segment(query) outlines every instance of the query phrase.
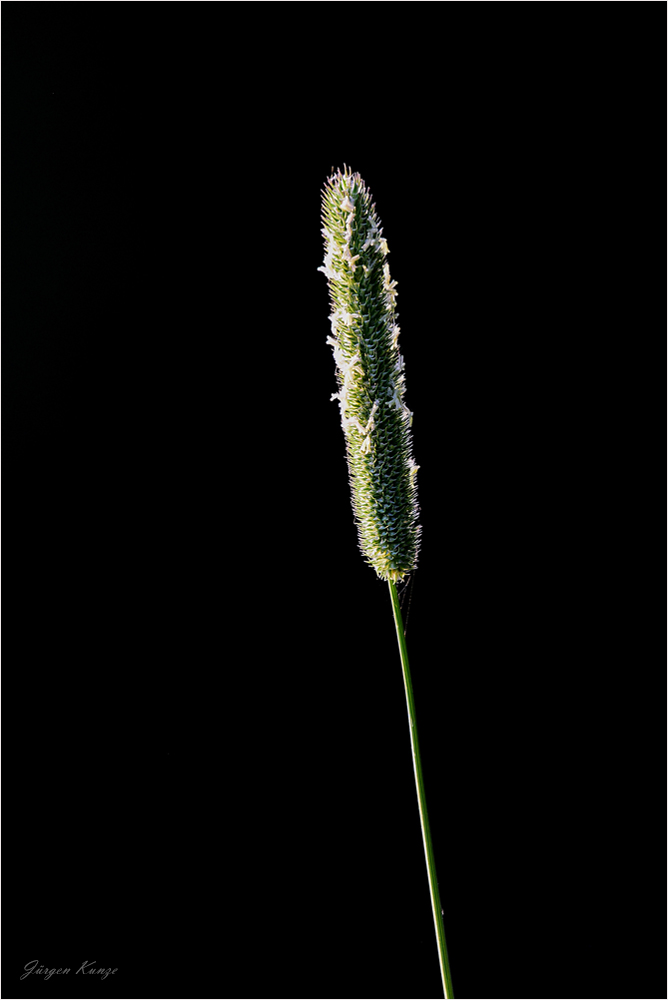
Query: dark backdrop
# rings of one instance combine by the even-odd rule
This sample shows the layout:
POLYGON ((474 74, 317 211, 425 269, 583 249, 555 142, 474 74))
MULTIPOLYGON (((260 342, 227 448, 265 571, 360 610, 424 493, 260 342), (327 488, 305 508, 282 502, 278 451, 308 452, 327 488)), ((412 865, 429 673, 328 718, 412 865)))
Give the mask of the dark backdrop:
POLYGON ((5 7, 3 28, 4 215, 5 719, 5 994, 14 996, 435 997, 441 995, 398 654, 388 594, 357 551, 334 385, 319 216, 321 188, 331 169, 348 163, 371 187, 391 250, 419 475, 424 546, 405 606, 426 784, 457 997, 661 996, 650 980, 665 936, 660 921, 648 919, 658 861, 630 834, 658 829, 660 800, 644 783, 656 749, 647 715, 658 686, 658 662, 648 628, 664 592, 648 586, 641 559, 656 562, 644 510, 660 487, 629 423, 652 424, 657 416, 645 384, 658 339, 646 291, 657 280, 656 257, 631 274, 649 194, 620 164, 631 147, 643 173, 658 159, 659 140, 637 108, 655 83, 646 59, 629 69, 648 24, 582 25, 572 8, 450 5, 446 8, 263 7, 246 14, 202 5, 123 6, 34 4, 5 7), (68 976, 18 978, 34 958, 48 968, 72 967, 68 976), (85 960, 118 971, 103 981, 75 973, 85 960))

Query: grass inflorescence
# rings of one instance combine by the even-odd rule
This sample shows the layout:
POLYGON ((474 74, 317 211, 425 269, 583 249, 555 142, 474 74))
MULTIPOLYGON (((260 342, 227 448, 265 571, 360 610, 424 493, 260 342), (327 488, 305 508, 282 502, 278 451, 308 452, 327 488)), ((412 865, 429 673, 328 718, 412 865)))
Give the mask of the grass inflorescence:
POLYGON ((325 260, 321 269, 329 282, 331 335, 327 338, 335 357, 338 392, 331 397, 338 400, 345 439, 353 508, 362 554, 382 580, 398 582, 416 567, 421 535, 416 478, 417 470, 412 451, 412 414, 404 402, 405 387, 404 362, 398 347, 399 330, 396 306, 396 281, 392 281, 386 257, 389 251, 370 192, 359 174, 344 168, 331 176, 324 187, 322 199, 322 230, 325 240, 325 260))

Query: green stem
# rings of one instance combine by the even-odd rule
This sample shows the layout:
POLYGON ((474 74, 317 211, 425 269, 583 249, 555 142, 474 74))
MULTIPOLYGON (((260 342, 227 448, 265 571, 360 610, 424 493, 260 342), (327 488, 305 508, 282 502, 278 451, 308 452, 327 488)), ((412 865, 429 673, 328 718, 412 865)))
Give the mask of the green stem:
POLYGON ((402 616, 395 584, 390 579, 389 586, 401 660, 410 726, 410 734, 422 834, 426 860, 430 892, 444 993, 447 1000, 454 997, 437 879, 435 861, 429 825, 416 722, 415 707, 402 616))

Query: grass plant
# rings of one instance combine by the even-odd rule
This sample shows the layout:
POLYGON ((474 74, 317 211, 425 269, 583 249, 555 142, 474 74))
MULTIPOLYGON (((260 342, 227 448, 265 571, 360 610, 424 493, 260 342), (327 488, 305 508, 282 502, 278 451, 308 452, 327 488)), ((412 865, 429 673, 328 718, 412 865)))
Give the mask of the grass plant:
POLYGON ((331 334, 327 339, 333 350, 338 390, 331 398, 338 400, 345 441, 353 510, 361 552, 378 577, 388 583, 403 675, 422 834, 444 994, 447 999, 454 996, 448 958, 433 847, 430 833, 417 730, 415 707, 404 628, 396 585, 416 569, 421 537, 417 491, 417 466, 412 453, 412 414, 405 402, 404 361, 399 348, 399 329, 396 307, 396 281, 392 281, 387 260, 389 250, 370 192, 359 174, 345 168, 331 175, 324 186, 322 200, 322 231, 325 243, 325 261, 320 269, 326 275, 329 289, 331 334))

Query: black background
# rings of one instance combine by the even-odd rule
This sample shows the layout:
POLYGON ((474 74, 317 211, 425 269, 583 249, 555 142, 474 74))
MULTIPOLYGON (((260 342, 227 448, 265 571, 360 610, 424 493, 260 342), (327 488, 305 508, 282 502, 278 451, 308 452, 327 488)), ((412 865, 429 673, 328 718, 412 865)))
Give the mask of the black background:
POLYGON ((638 113, 658 84, 641 52, 650 22, 582 23, 571 8, 544 5, 353 8, 285 6, 245 14, 230 7, 7 4, 3 17, 5 618, 5 994, 15 996, 437 997, 441 994, 399 662, 388 594, 357 551, 335 390, 319 219, 321 185, 344 162, 362 174, 374 195, 392 255, 419 478, 424 545, 405 609, 430 815, 457 997, 661 996, 651 978, 663 959, 664 923, 656 915, 658 859, 649 848, 664 815, 655 775, 659 658, 649 628, 666 606, 649 506, 664 487, 644 448, 662 393, 648 389, 661 335, 647 293, 665 274, 663 251, 646 254, 647 230, 658 230, 649 175, 664 155, 662 126, 638 113), (73 970, 68 977, 18 979, 32 959, 73 970), (119 971, 105 980, 74 974, 84 960, 119 971))

